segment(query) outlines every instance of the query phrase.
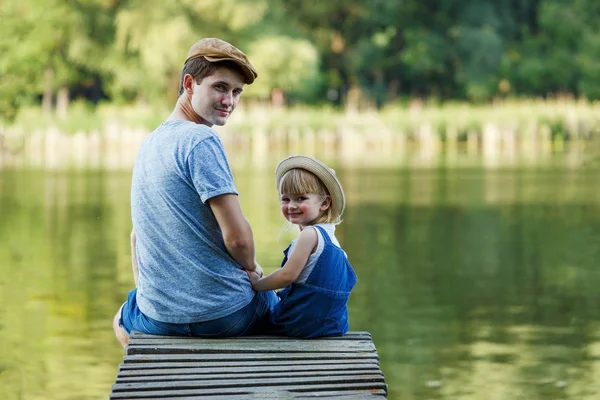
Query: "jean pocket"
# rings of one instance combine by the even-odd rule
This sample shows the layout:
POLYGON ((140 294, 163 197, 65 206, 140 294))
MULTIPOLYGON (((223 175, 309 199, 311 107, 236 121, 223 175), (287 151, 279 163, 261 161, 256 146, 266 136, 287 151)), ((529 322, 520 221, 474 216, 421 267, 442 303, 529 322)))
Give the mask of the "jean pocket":
POLYGON ((244 307, 244 308, 224 317, 215 320, 192 324, 190 324, 191 332, 192 335, 198 337, 231 337, 243 335, 251 324, 254 318, 255 301, 244 307))
POLYGON ((191 336, 191 332, 188 324, 181 324, 167 323, 155 320, 151 318, 141 314, 140 318, 140 322, 143 328, 143 332, 149 334, 157 335, 176 336, 191 336))

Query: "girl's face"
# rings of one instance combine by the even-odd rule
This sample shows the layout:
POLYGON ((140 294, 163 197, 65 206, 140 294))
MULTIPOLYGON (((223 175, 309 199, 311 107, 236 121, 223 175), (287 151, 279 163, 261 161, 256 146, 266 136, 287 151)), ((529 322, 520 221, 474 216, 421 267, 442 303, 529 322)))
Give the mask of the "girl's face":
POLYGON ((281 193, 280 200, 281 210, 284 217, 292 224, 299 225, 301 229, 306 226, 313 225, 325 212, 329 208, 329 203, 326 199, 325 202, 320 195, 314 194, 299 194, 281 193))

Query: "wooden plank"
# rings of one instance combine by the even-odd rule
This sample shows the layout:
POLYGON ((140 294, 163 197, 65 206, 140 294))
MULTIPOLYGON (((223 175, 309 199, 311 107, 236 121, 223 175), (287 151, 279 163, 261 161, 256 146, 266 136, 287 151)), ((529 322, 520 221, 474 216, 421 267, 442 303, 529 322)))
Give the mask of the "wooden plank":
POLYGON ((383 379, 383 374, 375 370, 331 370, 326 372, 320 371, 289 371, 267 372, 256 372, 250 373, 246 372, 242 372, 230 374, 216 373, 209 373, 199 374, 186 371, 176 374, 157 375, 147 376, 123 376, 119 374, 116 383, 150 382, 182 381, 185 380, 216 380, 220 379, 225 380, 233 380, 246 379, 252 376, 252 379, 269 379, 292 378, 312 378, 317 381, 323 376, 331 377, 336 376, 351 376, 380 375, 383 379))
POLYGON ((374 352, 372 353, 295 353, 287 354, 283 353, 265 354, 244 353, 210 354, 148 354, 128 355, 124 357, 124 363, 146 362, 150 361, 154 362, 169 361, 201 361, 205 362, 216 361, 259 361, 264 362, 292 360, 346 360, 367 359, 378 360, 378 354, 374 352))
POLYGON ((237 340, 224 342, 202 341, 190 343, 183 343, 179 340, 175 339, 168 341, 162 340, 149 341, 149 343, 130 345, 126 349, 126 355, 142 354, 191 353, 254 353, 258 352, 265 353, 296 353, 309 352, 332 353, 363 352, 375 352, 375 347, 372 342, 362 341, 315 341, 311 342, 301 341, 290 341, 282 340, 267 342, 237 340))
MULTIPOLYGON (((372 340, 372 336, 369 332, 361 331, 351 331, 341 336, 323 337, 316 340, 320 341, 335 340, 372 340)), ((166 339, 173 338, 193 340, 198 340, 198 337, 188 336, 175 336, 153 335, 146 334, 138 331, 132 331, 129 339, 155 339, 159 338, 166 339)), ((266 336, 246 336, 234 338, 235 339, 262 340, 266 340, 271 341, 283 339, 290 340, 288 339, 304 341, 313 341, 316 339, 296 339, 280 336, 266 336)), ((206 340, 223 341, 232 340, 232 338, 204 338, 201 340, 206 340)))
POLYGON ((180 361, 170 362, 166 361, 157 363, 148 362, 130 363, 122 363, 119 367, 119 371, 129 370, 181 368, 207 368, 230 367, 240 367, 244 368, 261 367, 269 366, 275 368, 282 367, 305 366, 309 367, 324 366, 329 366, 339 368, 347 365, 376 365, 379 369, 379 364, 377 360, 371 359, 356 359, 350 364, 348 360, 341 359, 339 360, 284 360, 264 362, 255 360, 245 361, 236 360, 224 362, 178 362, 180 361))
POLYGON ((155 364, 150 364, 152 368, 137 369, 125 369, 118 372, 118 377, 149 376, 174 375, 183 374, 220 374, 224 375, 237 374, 253 374, 308 371, 328 373, 331 371, 338 371, 342 369, 346 371, 364 371, 379 370, 379 365, 375 363, 371 363, 349 364, 345 363, 341 366, 340 364, 330 364, 324 365, 320 364, 306 365, 279 365, 261 364, 258 366, 245 367, 235 366, 224 367, 219 364, 213 364, 209 366, 198 364, 194 367, 185 367, 165 368, 158 365, 159 368, 153 368, 155 364))
POLYGON ((230 388, 275 387, 278 389, 290 386, 301 385, 305 388, 314 385, 362 384, 362 388, 368 387, 372 384, 380 383, 384 382, 382 374, 364 374, 359 376, 353 375, 329 376, 293 377, 292 378, 286 377, 277 379, 265 378, 252 378, 230 380, 222 379, 214 379, 210 381, 200 380, 182 380, 158 382, 153 381, 149 382, 129 383, 115 383, 113 386, 113 392, 131 391, 201 389, 213 389, 217 388, 222 389, 230 388))
POLYGON ((344 336, 309 340, 270 336, 215 339, 147 335, 133 331, 114 385, 111 399, 190 399, 194 398, 211 399, 315 399, 362 399, 387 396, 387 388, 383 374, 380 369, 378 353, 368 332, 352 332, 344 336))
POLYGON ((113 391, 110 397, 111 399, 166 398, 178 398, 181 396, 197 396, 220 395, 224 396, 246 394, 253 394, 255 398, 259 399, 270 398, 274 395, 279 397, 274 398, 285 399, 286 392, 297 392, 304 393, 309 392, 338 391, 343 394, 346 391, 362 391, 365 393, 373 393, 387 390, 385 383, 375 382, 366 385, 361 382, 356 383, 301 385, 295 385, 281 386, 274 388, 247 388, 243 387, 211 388, 191 388, 183 389, 175 388, 171 390, 142 390, 120 391, 113 391))
MULTIPOLYGON (((197 400, 200 398, 203 400, 248 400, 252 399, 257 400, 280 400, 313 399, 318 398, 322 400, 374 400, 384 398, 386 394, 385 390, 379 389, 372 390, 357 390, 335 391, 324 391, 303 393, 293 392, 258 392, 251 394, 239 394, 209 395, 197 394, 193 396, 183 396, 171 397, 171 394, 161 398, 167 398, 179 400, 197 400)), ((136 397, 136 400, 154 400, 162 397, 136 397)))
MULTIPOLYGON (((313 399, 317 397, 321 400, 338 400, 342 399, 355 400, 374 400, 375 395, 380 398, 386 397, 386 391, 379 389, 375 389, 369 391, 365 390, 361 391, 349 391, 345 392, 337 391, 326 391, 307 393, 298 393, 293 395, 290 399, 313 399)), ((271 399, 275 399, 278 397, 274 397, 271 399)), ((282 400, 282 397, 277 398, 282 400)))
POLYGON ((304 340, 288 338, 267 338, 263 340, 259 340, 246 338, 240 338, 224 340, 207 339, 195 338, 195 340, 184 337, 152 337, 146 338, 129 339, 129 346, 134 347, 140 345, 155 345, 178 344, 185 345, 202 344, 209 348, 213 348, 222 347, 227 348, 233 345, 240 347, 244 346, 261 347, 267 344, 275 344, 279 346, 289 346, 294 349, 303 349, 318 344, 323 347, 335 347, 339 346, 354 347, 362 345, 368 347, 372 347, 373 343, 371 339, 367 338, 363 338, 351 340, 334 339, 324 340, 304 340))

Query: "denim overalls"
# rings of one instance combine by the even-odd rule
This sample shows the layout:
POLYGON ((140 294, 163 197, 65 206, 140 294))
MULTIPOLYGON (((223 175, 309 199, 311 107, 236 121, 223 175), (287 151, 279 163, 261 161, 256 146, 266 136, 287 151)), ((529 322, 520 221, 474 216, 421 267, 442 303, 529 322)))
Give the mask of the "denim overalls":
MULTIPOLYGON (((324 248, 308 278, 305 283, 292 283, 277 293, 280 300, 271 310, 270 321, 270 333, 280 335, 303 338, 310 338, 326 336, 336 336, 345 334, 349 330, 347 304, 351 290, 357 282, 356 276, 342 249, 333 244, 328 234, 323 228, 316 226, 324 239, 324 248)), ((285 256, 281 265, 286 265, 289 247, 284 252, 285 256)))

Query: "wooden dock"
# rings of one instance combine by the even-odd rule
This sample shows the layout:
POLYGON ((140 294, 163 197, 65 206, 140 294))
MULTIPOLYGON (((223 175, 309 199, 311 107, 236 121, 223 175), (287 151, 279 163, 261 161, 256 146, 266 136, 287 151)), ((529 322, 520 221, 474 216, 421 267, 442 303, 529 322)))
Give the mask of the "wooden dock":
POLYGON ((341 337, 305 340, 279 337, 247 337, 224 339, 210 339, 145 335, 133 331, 109 399, 312 399, 371 399, 387 397, 387 386, 379 366, 378 354, 369 332, 351 332, 341 337))

